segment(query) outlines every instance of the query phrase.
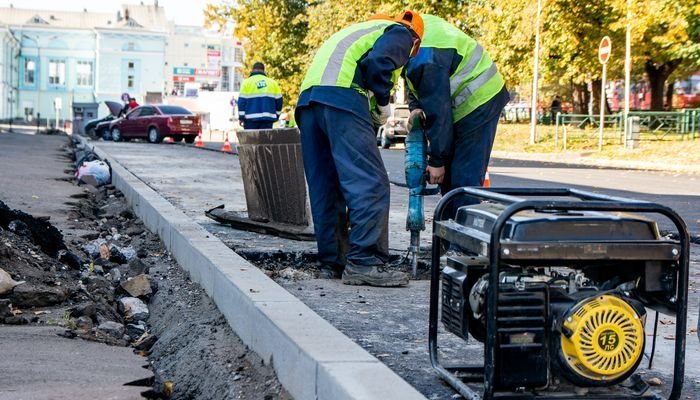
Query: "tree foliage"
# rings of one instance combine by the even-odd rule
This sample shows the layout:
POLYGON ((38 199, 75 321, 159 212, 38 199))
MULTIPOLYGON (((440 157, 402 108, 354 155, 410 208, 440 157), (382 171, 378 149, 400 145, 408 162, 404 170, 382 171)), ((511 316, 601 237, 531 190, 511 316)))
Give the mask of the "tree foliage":
MULTIPOLYGON (((236 34, 245 39, 248 63, 259 60, 265 62, 271 75, 279 80, 292 102, 297 94, 300 81, 316 50, 332 34, 342 28, 376 13, 395 14, 405 9, 441 16, 475 38, 487 49, 505 77, 508 86, 526 92, 532 79, 536 7, 536 0, 517 1, 507 0, 367 0, 363 1, 339 0, 240 0, 237 7, 227 4, 207 7, 206 16, 208 22, 222 26, 230 19, 237 21, 236 34)), ((613 53, 608 66, 608 78, 619 79, 623 77, 625 32, 627 21, 627 0, 542 0, 540 86, 554 90, 584 88, 587 81, 599 81, 601 68, 597 58, 597 48, 603 36, 611 36, 613 43, 613 53)), ((700 69, 700 6, 696 0, 633 0, 633 74, 636 78, 661 79, 661 85, 670 77, 680 77, 700 69)))

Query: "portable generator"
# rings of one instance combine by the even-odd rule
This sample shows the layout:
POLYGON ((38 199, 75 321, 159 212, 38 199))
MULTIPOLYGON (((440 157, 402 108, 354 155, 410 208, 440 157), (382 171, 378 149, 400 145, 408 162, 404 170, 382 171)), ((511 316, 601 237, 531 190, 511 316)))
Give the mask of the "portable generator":
POLYGON ((660 399, 635 372, 645 355, 647 309, 670 315, 676 318, 675 351, 672 387, 668 399, 678 399, 683 385, 689 257, 689 236, 685 223, 673 210, 658 204, 602 195, 571 189, 467 188, 454 189, 440 200, 434 214, 429 323, 429 342, 431 361, 438 374, 467 399, 646 399, 660 399), (468 341, 470 337, 484 344, 484 363, 441 365, 438 350, 438 319, 446 331, 468 341), (678 236, 661 236, 655 216, 666 218, 675 226, 678 236), (454 201, 474 204, 458 207, 455 215, 443 215, 454 201))

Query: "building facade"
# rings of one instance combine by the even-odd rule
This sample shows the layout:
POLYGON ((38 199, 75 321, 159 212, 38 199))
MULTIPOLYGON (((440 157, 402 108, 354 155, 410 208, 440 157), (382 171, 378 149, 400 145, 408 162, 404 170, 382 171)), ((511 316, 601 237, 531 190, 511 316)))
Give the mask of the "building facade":
POLYGON ((0 22, 18 43, 19 53, 16 63, 13 103, 7 101, 3 91, 3 103, 1 109, 7 108, 14 118, 22 118, 28 121, 36 119, 63 120, 72 118, 72 103, 95 103, 106 100, 119 101, 122 92, 127 92, 138 101, 144 101, 149 93, 156 93, 161 96, 163 89, 163 67, 165 60, 165 46, 168 34, 168 26, 164 9, 155 5, 126 5, 114 13, 74 12, 24 9, 12 7, 0 8, 0 22))
MULTIPOLYGON (((55 11, 26 9, 11 7, 0 8, 0 36, 2 40, 0 50, 0 120, 12 117, 28 121, 40 120, 61 121, 73 118, 72 104, 93 104, 108 100, 120 102, 122 93, 128 93, 140 103, 165 101, 164 96, 175 94, 184 96, 187 88, 193 88, 195 94, 200 91, 237 92, 244 77, 242 43, 232 37, 230 28, 224 34, 194 26, 180 26, 168 21, 163 8, 154 0, 151 5, 124 5, 113 13, 55 11)), ((103 107, 101 113, 108 112, 103 107)))
POLYGON ((216 31, 208 30, 195 26, 185 26, 172 24, 166 50, 165 88, 167 93, 175 95, 187 95, 185 88, 191 87, 206 91, 239 91, 242 78, 243 48, 241 42, 216 31))
POLYGON ((13 115, 14 104, 17 102, 18 92, 19 66, 18 57, 20 53, 20 43, 6 26, 0 26, 0 121, 9 120, 13 115))

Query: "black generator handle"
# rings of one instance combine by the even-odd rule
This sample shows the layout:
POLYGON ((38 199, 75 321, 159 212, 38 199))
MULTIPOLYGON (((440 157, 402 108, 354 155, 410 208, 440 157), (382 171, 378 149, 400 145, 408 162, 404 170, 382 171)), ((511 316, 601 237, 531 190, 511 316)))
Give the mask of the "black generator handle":
MULTIPOLYGON (((497 188, 461 187, 451 191, 441 198, 436 207, 433 222, 433 237, 431 273, 429 321, 429 346, 431 362, 440 375, 468 399, 479 399, 478 395, 441 366, 438 359, 437 348, 440 244, 442 239, 436 235, 438 222, 444 219, 444 213, 448 204, 458 198, 467 196, 501 203, 507 206, 496 219, 491 232, 491 238, 501 238, 507 222, 513 215, 526 210, 549 211, 563 210, 616 211, 653 213, 665 216, 674 224, 678 231, 681 250, 679 265, 676 301, 676 334, 673 381, 672 389, 668 399, 675 400, 680 398, 684 378, 689 268, 690 236, 685 222, 680 215, 668 207, 655 203, 619 197, 608 196, 570 188, 497 188), (574 197, 581 201, 561 200, 531 200, 519 196, 540 197, 574 197)), ((486 328, 487 332, 495 332, 497 327, 498 271, 500 263, 501 240, 491 240, 489 244, 489 288, 487 296, 487 309, 494 311, 487 314, 486 328)), ((488 400, 494 397, 496 335, 486 335, 484 345, 484 391, 483 398, 488 400)))

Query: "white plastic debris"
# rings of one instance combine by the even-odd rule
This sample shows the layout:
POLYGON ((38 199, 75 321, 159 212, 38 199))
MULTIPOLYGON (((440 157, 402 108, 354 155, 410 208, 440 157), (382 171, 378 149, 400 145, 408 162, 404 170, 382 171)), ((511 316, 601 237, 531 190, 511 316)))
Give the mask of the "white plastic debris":
POLYGON ((0 268, 0 295, 10 292, 14 287, 20 284, 25 283, 24 281, 14 281, 10 275, 4 270, 0 268))

